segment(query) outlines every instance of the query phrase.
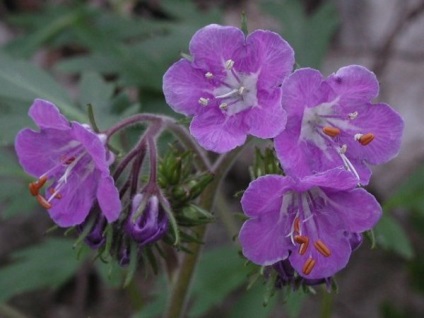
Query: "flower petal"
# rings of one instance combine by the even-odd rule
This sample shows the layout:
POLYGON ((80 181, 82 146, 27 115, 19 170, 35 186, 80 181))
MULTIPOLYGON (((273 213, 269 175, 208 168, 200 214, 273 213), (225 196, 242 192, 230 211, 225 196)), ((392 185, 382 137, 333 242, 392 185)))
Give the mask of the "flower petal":
POLYGON ((40 132, 36 132, 30 129, 23 129, 17 135, 15 141, 15 149, 20 163, 26 172, 36 177, 39 177, 52 168, 60 164, 61 156, 65 153, 67 148, 72 149, 70 132, 66 130, 48 129, 44 129, 40 132))
POLYGON ((256 264, 261 265, 271 265, 279 261, 287 258, 289 254, 290 239, 284 235, 284 230, 288 223, 289 224, 287 214, 280 218, 278 213, 268 213, 267 215, 246 221, 243 225, 240 232, 239 237, 242 247, 242 251, 244 256, 256 264))
POLYGON ((261 138, 275 138, 285 127, 287 119, 285 110, 281 107, 281 90, 276 88, 271 96, 264 92, 263 93, 259 92, 260 97, 259 101, 259 105, 250 109, 245 112, 245 122, 249 127, 249 134, 261 138))
POLYGON ((265 214, 270 213, 278 215, 282 204, 282 198, 285 192, 289 191, 293 186, 294 182, 293 178, 276 175, 265 175, 251 182, 241 198, 241 204, 245 214, 250 217, 258 217, 265 214))
POLYGON ((189 116, 197 114, 204 107, 199 104, 200 98, 214 98, 211 94, 213 90, 211 83, 206 80, 204 72, 198 69, 193 68, 190 62, 184 59, 181 59, 170 67, 165 74, 163 78, 163 90, 167 104, 176 112, 189 116))
POLYGON ((88 152, 95 163, 96 164, 96 168, 105 173, 109 173, 109 166, 106 159, 106 149, 98 135, 94 133, 85 127, 81 124, 77 122, 72 122, 72 138, 78 141, 84 146, 86 151, 88 152))
POLYGON ((379 220, 382 214, 382 210, 380 205, 374 197, 364 189, 359 188, 349 191, 344 191, 329 193, 327 193, 328 199, 328 204, 334 209, 334 213, 337 213, 343 220, 345 229, 350 232, 363 232, 371 229, 379 220))
POLYGON ((52 103, 48 101, 40 99, 35 99, 29 110, 29 115, 40 128, 52 128, 60 130, 70 130, 70 124, 66 118, 62 115, 57 107, 52 103))
POLYGON ((209 108, 197 116, 194 117, 189 128, 191 133, 202 147, 208 150, 214 151, 218 153, 225 153, 241 145, 245 142, 248 128, 242 121, 243 117, 238 115, 230 116, 228 117, 223 114, 220 109, 209 108))
POLYGON ((239 48, 243 47, 245 43, 245 37, 242 31, 235 27, 212 24, 202 28, 195 33, 190 42, 189 47, 190 52, 193 57, 193 65, 197 68, 214 73, 220 73, 224 71, 224 62, 230 59, 236 61, 235 51, 239 48))
POLYGON ((351 105, 365 102, 369 102, 378 95, 379 89, 378 81, 374 73, 362 66, 356 65, 350 65, 339 69, 336 73, 329 76, 327 81, 335 92, 337 96, 340 96, 340 103, 351 105))
POLYGON ((281 85, 285 77, 289 75, 293 68, 294 62, 294 52, 290 45, 278 34, 272 31, 260 30, 256 30, 247 36, 246 41, 247 51, 246 58, 240 71, 255 73, 260 70, 258 83, 259 89, 273 89, 281 85))
POLYGON ((111 223, 118 219, 122 208, 120 199, 119 198, 119 192, 115 185, 112 177, 108 174, 103 174, 100 180, 97 190, 97 199, 101 210, 103 214, 106 218, 109 223, 111 223))
POLYGON ((346 138, 342 140, 348 147, 348 155, 356 159, 360 158, 371 164, 382 164, 394 158, 399 152, 403 133, 404 123, 399 113, 388 105, 384 104, 365 104, 361 107, 357 107, 358 116, 355 120, 356 131, 352 131, 352 136, 356 133, 363 133, 361 134, 372 133, 375 139, 369 144, 364 146, 352 138, 346 138))
MULTIPOLYGON (((98 171, 94 171, 93 173, 83 176, 76 173, 73 173, 68 176, 66 185, 60 190, 61 198, 53 199, 52 206, 48 211, 49 214, 55 223, 61 227, 69 227, 80 224, 84 221, 93 205, 95 198, 98 179, 100 176, 98 171)), ((47 190, 46 195, 48 196, 51 194, 47 190)))
POLYGON ((338 191, 344 190, 348 190, 352 189, 356 187, 358 182, 357 178, 351 173, 343 168, 333 168, 333 169, 322 172, 317 173, 309 176, 304 177, 296 186, 296 190, 300 192, 302 191, 306 191, 313 187, 320 187, 324 189, 335 189, 338 191))

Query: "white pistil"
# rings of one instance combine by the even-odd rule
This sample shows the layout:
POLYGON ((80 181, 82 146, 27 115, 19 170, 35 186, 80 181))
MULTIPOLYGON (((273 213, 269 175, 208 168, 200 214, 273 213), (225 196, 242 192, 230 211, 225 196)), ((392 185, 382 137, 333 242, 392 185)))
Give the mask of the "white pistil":
POLYGON ((226 103, 221 103, 219 106, 220 109, 222 110, 226 110, 228 108, 228 104, 226 103))
POLYGON ((209 102, 209 99, 207 98, 201 97, 200 99, 199 97, 198 103, 202 105, 203 106, 207 106, 209 102))
POLYGON ((207 72, 206 74, 205 72, 205 78, 209 79, 213 78, 213 74, 211 72, 207 72))
POLYGON ((226 61, 225 61, 224 65, 227 70, 231 70, 232 69, 234 65, 234 61, 230 59, 226 61))
POLYGON ((356 119, 358 115, 358 113, 356 110, 355 112, 349 113, 348 116, 349 119, 352 120, 356 119))

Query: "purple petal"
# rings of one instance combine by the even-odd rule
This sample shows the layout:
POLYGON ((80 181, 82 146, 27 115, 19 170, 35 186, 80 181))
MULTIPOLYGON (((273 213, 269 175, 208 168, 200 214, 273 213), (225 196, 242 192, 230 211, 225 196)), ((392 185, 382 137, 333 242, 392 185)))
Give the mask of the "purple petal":
POLYGON ((285 127, 287 119, 286 113, 281 104, 281 89, 275 89, 273 94, 271 95, 259 92, 259 105, 250 109, 246 112, 244 120, 249 128, 249 134, 261 138, 273 138, 279 134, 285 127))
POLYGON ((258 83, 259 89, 272 89, 282 84, 285 77, 289 75, 293 68, 294 62, 294 52, 290 45, 278 34, 270 31, 260 30, 256 30, 247 36, 246 40, 247 48, 246 60, 244 62, 244 67, 241 68, 242 71, 246 71, 250 73, 254 73, 260 70, 258 83))
POLYGON ((118 219, 122 208, 120 199, 119 198, 119 192, 115 185, 112 177, 108 174, 104 174, 101 178, 97 190, 97 199, 101 210, 103 214, 106 218, 109 223, 111 223, 118 219))
POLYGON ((362 145, 351 137, 342 140, 348 147, 348 154, 354 158, 360 158, 371 164, 382 164, 394 158, 399 152, 403 133, 404 123, 400 115, 388 105, 384 104, 368 104, 356 108, 359 114, 355 121, 355 125, 359 130, 351 134, 360 133, 364 134, 368 133, 372 133, 375 138, 371 143, 365 146, 362 145))
POLYGON ((320 187, 324 189, 335 189, 338 191, 351 189, 357 186, 358 181, 354 175, 348 171, 343 168, 336 168, 329 170, 304 177, 296 186, 297 191, 302 192, 307 190, 313 187, 320 187))
POLYGON ((205 71, 209 71, 214 74, 224 71, 224 62, 230 59, 235 61, 238 59, 235 53, 237 49, 244 46, 245 42, 245 37, 242 31, 236 27, 211 24, 197 31, 192 38, 189 45, 190 52, 193 57, 193 65, 197 68, 201 69, 205 71))
POLYGON ((333 193, 327 193, 329 206, 331 206, 334 211, 330 213, 336 213, 343 219, 345 229, 350 232, 363 232, 371 229, 379 220, 382 214, 382 210, 380 205, 374 197, 364 189, 357 188, 347 192, 342 191, 333 193))
POLYGON ((18 156, 20 164, 22 165, 26 172, 34 176, 39 177, 46 172, 60 163, 61 157, 68 149, 72 149, 70 132, 65 130, 45 129, 40 132, 36 132, 29 129, 24 129, 19 132, 15 140, 15 150, 18 156))
POLYGON ((42 99, 35 99, 29 110, 29 115, 40 128, 51 128, 61 130, 70 130, 70 124, 66 118, 61 114, 59 110, 54 104, 42 99))
POLYGON ((210 83, 205 79, 205 73, 200 70, 193 68, 190 62, 184 59, 181 59, 170 67, 165 74, 163 78, 163 90, 167 104, 169 104, 174 111, 189 116, 199 113, 202 107, 199 103, 199 98, 213 98, 210 92, 214 90, 210 83))
POLYGON ((248 128, 242 121, 243 117, 236 115, 228 117, 223 114, 220 109, 209 108, 199 115, 194 117, 190 126, 190 131, 193 136, 203 148, 219 153, 225 153, 241 145, 245 142, 248 128))
POLYGON ((356 65, 350 65, 339 69, 336 73, 329 76, 327 81, 329 84, 340 98, 340 103, 356 104, 362 102, 369 102, 378 95, 379 89, 378 81, 374 73, 362 66, 356 65))
POLYGON ((275 175, 265 175, 251 182, 242 197, 241 202, 242 207, 245 214, 250 217, 257 217, 269 213, 273 213, 278 215, 282 204, 282 198, 284 193, 292 189, 294 182, 292 178, 275 175))
POLYGON ((242 227, 239 236, 244 256, 256 264, 261 265, 271 265, 276 262, 287 258, 289 253, 290 239, 284 235, 287 224, 289 224, 287 215, 280 217, 278 211, 275 211, 278 213, 268 213, 267 215, 246 221, 242 227))
MULTIPOLYGON (((62 227, 69 227, 80 224, 85 220, 92 206, 95 199, 97 184, 100 176, 98 172, 95 171, 87 176, 83 176, 76 173, 73 173, 68 176, 67 183, 60 192, 62 198, 58 199, 53 199, 52 203, 52 208, 48 210, 50 216, 56 224, 62 227)), ((47 190, 46 196, 50 195, 47 190)))
POLYGON ((94 133, 85 127, 81 124, 77 122, 72 122, 72 137, 83 145, 85 149, 90 155, 92 159, 96 164, 96 168, 105 173, 109 173, 109 167, 107 163, 106 156, 106 151, 105 147, 99 137, 99 136, 94 133))

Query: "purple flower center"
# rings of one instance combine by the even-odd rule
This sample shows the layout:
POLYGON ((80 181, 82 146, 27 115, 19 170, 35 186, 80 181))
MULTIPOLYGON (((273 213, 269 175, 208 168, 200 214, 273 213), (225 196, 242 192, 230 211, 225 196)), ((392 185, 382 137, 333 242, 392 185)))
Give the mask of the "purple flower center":
MULTIPOLYGON (((29 188, 32 195, 35 196, 40 205, 49 210, 52 206, 52 201, 55 199, 60 200, 63 196, 62 191, 67 184, 72 175, 76 175, 78 179, 78 184, 82 184, 87 177, 95 171, 95 164, 92 158, 83 145, 79 142, 73 139, 57 151, 61 153, 60 157, 55 160, 56 162, 51 168, 40 176, 38 180, 29 184, 29 188), (38 192, 48 181, 51 181, 47 191, 48 195, 47 199, 38 192)), ((103 135, 98 135, 100 140, 104 141, 103 135)))
POLYGON ((354 174, 359 181, 359 175, 353 165, 345 154, 348 150, 347 145, 341 141, 340 137, 342 134, 365 146, 372 142, 375 137, 373 133, 360 133, 361 129, 355 125, 355 121, 359 114, 357 110, 347 114, 341 114, 337 112, 338 98, 330 102, 321 104, 315 107, 305 109, 303 116, 300 137, 311 142, 323 152, 327 158, 331 159, 331 155, 329 149, 335 150, 339 155, 343 162, 346 169, 354 174))
POLYGON ((207 92, 207 97, 201 97, 198 102, 203 106, 207 106, 211 104, 212 100, 217 102, 218 106, 222 111, 224 113, 230 116, 238 113, 256 105, 257 105, 257 86, 258 74, 254 73, 250 74, 246 74, 236 71, 234 67, 234 61, 230 59, 224 62, 225 74, 223 81, 215 78, 215 74, 206 71, 205 76, 208 80, 213 81, 215 88, 212 90, 207 92))
POLYGON ((293 220, 289 232, 285 235, 291 238, 291 242, 297 249, 297 253, 303 256, 309 254, 303 266, 302 271, 304 275, 309 275, 317 263, 318 259, 312 256, 312 249, 314 249, 325 257, 331 257, 331 251, 324 241, 320 238, 320 229, 315 219, 317 215, 316 211, 322 211, 322 208, 325 204, 326 195, 318 187, 305 192, 300 193, 294 192, 289 192, 284 195, 283 202, 281 209, 282 214, 287 213, 293 220))

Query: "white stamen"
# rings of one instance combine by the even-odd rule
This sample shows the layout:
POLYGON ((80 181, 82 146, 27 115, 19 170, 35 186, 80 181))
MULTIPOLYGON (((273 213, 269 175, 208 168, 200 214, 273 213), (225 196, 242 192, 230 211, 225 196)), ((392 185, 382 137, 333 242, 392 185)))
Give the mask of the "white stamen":
POLYGON ((201 97, 200 99, 199 97, 198 103, 202 105, 203 106, 207 106, 209 102, 209 100, 210 99, 206 98, 201 97))
POLYGON ((239 89, 234 89, 229 92, 221 95, 215 96, 215 98, 221 99, 234 96, 234 95, 239 93, 239 89))
POLYGON ((355 119, 358 115, 358 112, 356 111, 348 114, 348 118, 351 120, 355 119))
POLYGON ((354 135, 354 139, 355 141, 359 141, 360 139, 360 138, 364 135, 359 133, 354 135))
POLYGON ((243 95, 244 92, 248 90, 244 87, 242 86, 241 86, 238 91, 239 95, 243 95))
POLYGON ((206 74, 205 72, 205 76, 208 80, 209 79, 213 78, 213 74, 211 72, 207 72, 206 74))
POLYGON ((221 103, 219 106, 220 109, 222 110, 226 110, 228 108, 228 104, 226 103, 221 103))
POLYGON ((345 144, 343 144, 340 149, 339 152, 340 154, 344 155, 347 151, 347 145, 345 144))
POLYGON ((224 67, 228 70, 231 70, 232 69, 234 65, 234 61, 230 59, 226 61, 224 65, 226 66, 224 67))

